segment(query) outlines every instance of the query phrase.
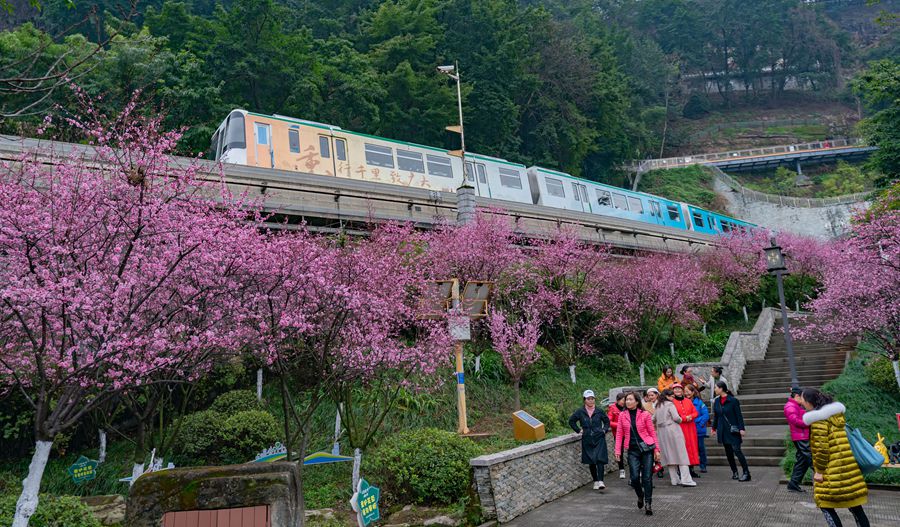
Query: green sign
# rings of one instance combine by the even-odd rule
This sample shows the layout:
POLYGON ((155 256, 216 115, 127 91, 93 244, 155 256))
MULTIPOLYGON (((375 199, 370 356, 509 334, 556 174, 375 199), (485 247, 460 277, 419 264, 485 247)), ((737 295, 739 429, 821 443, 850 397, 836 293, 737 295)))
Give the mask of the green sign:
POLYGON ((67 471, 75 483, 80 483, 94 479, 96 475, 96 469, 98 465, 98 461, 91 460, 81 455, 76 462, 67 469, 67 471))
POLYGON ((353 510, 357 512, 357 518, 360 527, 365 527, 381 518, 378 504, 380 497, 380 489, 370 485, 365 479, 361 479, 358 484, 357 490, 350 500, 353 510))

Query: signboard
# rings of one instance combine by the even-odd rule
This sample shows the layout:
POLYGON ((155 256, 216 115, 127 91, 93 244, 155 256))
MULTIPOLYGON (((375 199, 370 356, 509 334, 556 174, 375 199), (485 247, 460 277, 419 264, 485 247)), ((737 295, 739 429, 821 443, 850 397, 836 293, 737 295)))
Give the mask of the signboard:
POLYGON ((545 427, 543 423, 523 410, 521 410, 513 413, 514 439, 521 441, 531 441, 540 440, 546 437, 545 427))
POLYGON ((448 328, 451 338, 456 341, 466 341, 471 340, 471 328, 470 319, 465 316, 451 316, 448 322, 448 328))
POLYGON ((84 456, 80 456, 76 462, 67 469, 67 471, 75 483, 80 483, 92 480, 96 477, 96 469, 98 465, 98 461, 91 460, 84 456))
POLYGON ((380 489, 370 485, 365 479, 361 479, 358 483, 357 489, 351 498, 350 503, 352 508, 357 514, 357 518, 359 527, 366 527, 372 523, 380 519, 380 511, 378 506, 380 498, 380 489))
POLYGON ((271 462, 285 459, 287 450, 285 446, 280 442, 276 442, 275 445, 264 450, 257 454, 253 462, 271 462))
POLYGON ((464 314, 472 318, 481 318, 487 316, 488 304, 493 287, 493 282, 485 281, 470 281, 466 283, 461 296, 461 307, 464 314))

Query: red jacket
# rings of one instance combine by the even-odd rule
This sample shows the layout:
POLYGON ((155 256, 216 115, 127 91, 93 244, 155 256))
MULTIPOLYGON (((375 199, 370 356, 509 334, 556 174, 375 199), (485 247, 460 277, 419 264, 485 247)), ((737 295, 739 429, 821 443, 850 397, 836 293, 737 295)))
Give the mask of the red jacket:
POLYGON ((810 430, 803 420, 805 409, 793 399, 789 399, 784 407, 784 413, 789 425, 792 441, 804 441, 810 439, 810 430))
MULTIPOLYGON (((656 445, 655 451, 659 451, 659 447, 656 432, 652 420, 652 415, 642 409, 638 409, 636 414, 637 418, 636 428, 641 439, 649 445, 656 445)), ((615 452, 623 452, 623 445, 626 452, 630 443, 631 423, 630 411, 622 410, 618 417, 618 426, 616 434, 615 447, 615 452)))
POLYGON ((621 411, 614 402, 613 404, 610 404, 608 411, 608 417, 610 421, 610 425, 612 434, 615 435, 617 430, 618 418, 621 411))

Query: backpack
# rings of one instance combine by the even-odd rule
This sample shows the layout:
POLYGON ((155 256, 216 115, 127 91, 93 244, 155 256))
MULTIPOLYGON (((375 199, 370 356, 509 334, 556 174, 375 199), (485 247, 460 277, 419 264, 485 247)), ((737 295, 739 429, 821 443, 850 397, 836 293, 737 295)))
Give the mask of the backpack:
POLYGON ((854 457, 863 475, 872 473, 879 469, 884 463, 884 458, 862 435, 858 429, 845 425, 845 430, 854 457))

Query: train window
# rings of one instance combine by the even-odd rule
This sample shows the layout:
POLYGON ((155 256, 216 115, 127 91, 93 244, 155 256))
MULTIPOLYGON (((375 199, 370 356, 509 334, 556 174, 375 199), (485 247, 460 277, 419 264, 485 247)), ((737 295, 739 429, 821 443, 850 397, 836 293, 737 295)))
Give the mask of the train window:
POLYGON ((609 191, 601 190, 597 189, 596 192, 598 204, 602 206, 610 207, 612 206, 611 195, 609 191))
POLYGON ((485 184, 487 183, 486 172, 485 165, 481 164, 477 164, 476 167, 477 171, 478 179, 480 183, 485 184))
POLYGON ((300 153, 300 145, 299 130, 295 129, 288 129, 289 142, 289 146, 290 152, 295 153, 300 153))
POLYGON ((628 210, 628 207, 626 198, 623 194, 613 193, 613 203, 616 208, 623 210, 628 210))
POLYGON ((426 172, 422 154, 417 152, 397 150, 397 163, 400 170, 422 173, 426 172))
POLYGON ((474 163, 470 162, 465 162, 466 170, 466 181, 475 181, 475 167, 474 163))
POLYGON ((367 143, 365 145, 365 151, 366 163, 370 165, 389 168, 394 168, 393 155, 393 148, 367 143))
POLYGON ((336 156, 339 161, 347 161, 346 142, 344 139, 339 139, 335 138, 335 152, 336 156))
POLYGON ((504 168, 500 168, 499 170, 501 186, 518 189, 523 189, 520 174, 518 171, 504 168))
POLYGON ((727 221, 723 221, 721 222, 722 228, 723 233, 728 233, 732 231, 731 223, 727 221))
POLYGON ((627 200, 628 198, 629 209, 638 213, 643 214, 643 205, 640 199, 628 196, 627 200))
POLYGON ((453 176, 452 171, 452 167, 450 159, 446 157, 426 154, 428 174, 434 176, 452 178, 453 176))
POLYGON ((220 135, 219 130, 217 130, 212 137, 211 142, 210 148, 210 152, 211 156, 210 157, 216 160, 218 159, 218 146, 220 135))
MULTIPOLYGON (((546 184, 549 195, 562 198, 565 198, 565 194, 564 187, 561 181, 556 179, 546 178, 546 184)), ((577 200, 577 194, 576 197, 577 200)))
POLYGON ((655 201, 650 201, 650 203, 651 215, 657 217, 662 217, 662 216, 659 203, 655 201))
POLYGON ((694 212, 692 215, 694 225, 697 227, 704 227, 704 223, 702 215, 698 212, 694 212))
POLYGON ((269 127, 267 124, 259 123, 255 123, 256 140, 258 145, 269 145, 269 127))
POLYGON ((330 142, 328 136, 319 136, 319 140, 320 154, 322 158, 331 158, 330 149, 330 142))
POLYGON ((674 205, 667 205, 667 210, 670 221, 681 221, 681 215, 678 206, 674 205))
POLYGON ((230 115, 226 126, 225 137, 225 143, 223 152, 233 148, 243 149, 246 148, 245 123, 243 114, 238 112, 230 115))

